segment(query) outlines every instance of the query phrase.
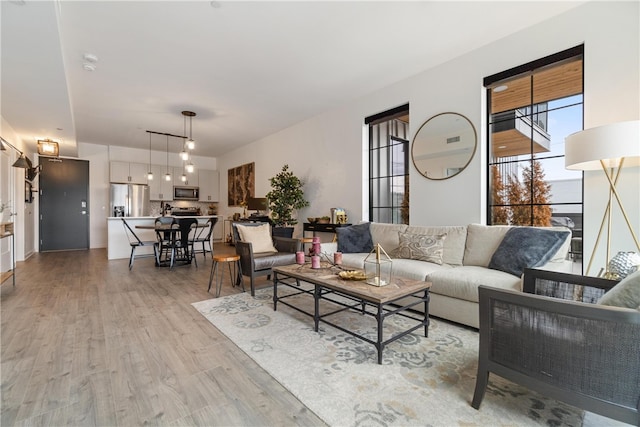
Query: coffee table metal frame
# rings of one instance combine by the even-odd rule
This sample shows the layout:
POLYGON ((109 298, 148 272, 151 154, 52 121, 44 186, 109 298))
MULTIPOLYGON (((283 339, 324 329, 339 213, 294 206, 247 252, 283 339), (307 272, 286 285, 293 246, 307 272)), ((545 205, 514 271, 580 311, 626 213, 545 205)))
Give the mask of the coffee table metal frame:
POLYGON ((335 273, 339 271, 330 268, 312 269, 307 265, 294 265, 273 268, 273 294, 274 312, 279 302, 315 319, 314 320, 314 331, 318 332, 320 322, 327 324, 375 346, 377 350, 378 364, 382 364, 383 349, 390 343, 424 326, 424 336, 428 337, 429 316, 428 311, 430 282, 399 278, 394 278, 392 284, 384 287, 373 287, 366 292, 368 285, 363 282, 346 281, 339 278, 335 273), (356 310, 362 314, 374 317, 377 323, 377 337, 375 341, 326 319, 345 310, 356 310), (419 322, 417 324, 385 340, 383 336, 383 324, 385 319, 393 314, 419 322), (311 313, 285 300, 301 294, 308 294, 314 297, 314 312, 311 313), (324 313, 320 313, 320 300, 328 301, 341 307, 324 313), (278 296, 279 284, 294 289, 294 293, 278 296), (408 311, 420 304, 424 304, 423 317, 418 311, 408 311), (313 289, 305 289, 300 282, 305 282, 313 285, 313 289), (409 298, 409 302, 401 301, 409 298), (368 306, 374 310, 367 310, 368 306))

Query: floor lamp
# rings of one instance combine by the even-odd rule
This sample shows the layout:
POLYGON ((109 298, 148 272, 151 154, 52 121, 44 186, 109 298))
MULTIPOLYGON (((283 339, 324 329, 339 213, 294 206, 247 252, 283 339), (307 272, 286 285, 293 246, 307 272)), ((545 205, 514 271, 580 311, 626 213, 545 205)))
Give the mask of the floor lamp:
POLYGON ((609 183, 609 197, 594 247, 585 274, 589 273, 605 224, 607 224, 606 268, 605 277, 610 276, 609 268, 612 218, 613 200, 615 198, 637 248, 640 252, 640 244, 627 215, 616 187, 623 166, 631 167, 640 165, 640 121, 629 121, 606 125, 585 130, 569 135, 565 140, 565 165, 567 169, 584 171, 602 169, 609 183))

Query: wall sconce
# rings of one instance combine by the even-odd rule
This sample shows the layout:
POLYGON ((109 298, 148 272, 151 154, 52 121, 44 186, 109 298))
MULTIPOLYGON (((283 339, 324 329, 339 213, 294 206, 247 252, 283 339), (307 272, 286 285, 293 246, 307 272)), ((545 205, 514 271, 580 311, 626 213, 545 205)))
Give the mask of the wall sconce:
POLYGON ((6 151, 5 145, 13 149, 20 154, 19 155, 18 159, 14 162, 12 166, 17 168, 30 169, 32 168, 32 164, 30 160, 25 156, 23 152, 4 139, 0 137, 0 148, 2 151, 6 151))
POLYGON ((37 150, 39 155, 58 157, 59 155, 59 146, 58 142, 47 139, 45 140, 37 140, 37 150))

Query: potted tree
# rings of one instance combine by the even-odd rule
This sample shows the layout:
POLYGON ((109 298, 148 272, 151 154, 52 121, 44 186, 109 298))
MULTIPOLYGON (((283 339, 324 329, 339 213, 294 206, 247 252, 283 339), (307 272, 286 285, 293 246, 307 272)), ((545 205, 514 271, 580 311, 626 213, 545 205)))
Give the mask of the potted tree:
POLYGON ((294 211, 309 206, 309 202, 304 198, 303 183, 300 179, 291 172, 287 164, 285 164, 280 172, 273 177, 269 178, 271 189, 266 195, 268 200, 272 224, 274 225, 273 234, 279 236, 292 237, 293 233, 293 226, 298 222, 294 215, 294 211))

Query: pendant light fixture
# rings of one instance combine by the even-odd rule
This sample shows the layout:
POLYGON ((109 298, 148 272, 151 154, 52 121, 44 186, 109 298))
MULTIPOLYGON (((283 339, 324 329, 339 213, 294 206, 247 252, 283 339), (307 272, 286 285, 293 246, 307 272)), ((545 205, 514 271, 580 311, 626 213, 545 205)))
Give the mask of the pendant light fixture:
POLYGON ((166 154, 167 162, 167 172, 165 175, 165 180, 167 181, 171 181, 171 175, 169 172, 169 135, 166 136, 167 140, 166 154))
POLYGON ((192 133, 192 118, 196 116, 196 113, 191 111, 182 111, 183 116, 188 117, 189 117, 190 130, 189 134, 189 138, 186 143, 186 145, 189 150, 193 150, 195 147, 195 141, 193 140, 192 133))
POLYGON ((194 165, 190 160, 189 163, 186 164, 186 171, 189 173, 193 173, 194 171, 194 165))
POLYGON ((183 144, 182 150, 180 154, 180 158, 185 162, 189 159, 189 153, 187 152, 186 145, 186 115, 184 115, 183 122, 183 135, 185 135, 185 139, 182 140, 183 144))
POLYGON ((149 165, 147 179, 149 180, 153 180, 153 173, 151 169, 151 138, 152 136, 150 132, 149 134, 149 165))

